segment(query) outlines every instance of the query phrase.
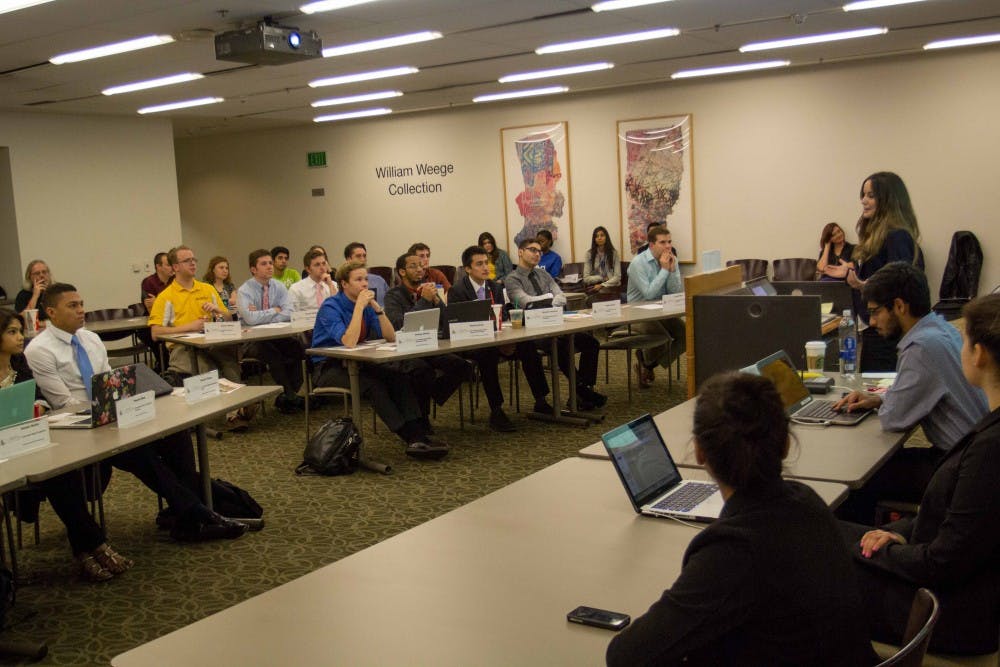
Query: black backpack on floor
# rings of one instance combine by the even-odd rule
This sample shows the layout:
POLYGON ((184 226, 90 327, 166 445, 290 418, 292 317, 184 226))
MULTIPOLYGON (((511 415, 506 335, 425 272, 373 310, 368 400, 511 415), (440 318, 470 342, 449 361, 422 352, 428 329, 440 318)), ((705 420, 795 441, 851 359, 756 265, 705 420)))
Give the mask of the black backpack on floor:
POLYGON ((362 440, 362 436, 350 418, 344 417, 325 422, 307 443, 303 456, 303 461, 295 470, 296 474, 342 475, 353 473, 358 464, 359 450, 362 440))

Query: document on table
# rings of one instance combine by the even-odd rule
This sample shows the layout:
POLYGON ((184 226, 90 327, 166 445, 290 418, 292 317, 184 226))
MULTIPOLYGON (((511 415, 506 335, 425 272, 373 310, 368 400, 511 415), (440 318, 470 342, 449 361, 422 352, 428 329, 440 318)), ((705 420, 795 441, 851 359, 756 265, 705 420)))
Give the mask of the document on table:
POLYGON ((270 323, 258 325, 251 328, 255 329, 276 329, 287 328, 291 326, 290 322, 273 322, 275 323, 270 323))

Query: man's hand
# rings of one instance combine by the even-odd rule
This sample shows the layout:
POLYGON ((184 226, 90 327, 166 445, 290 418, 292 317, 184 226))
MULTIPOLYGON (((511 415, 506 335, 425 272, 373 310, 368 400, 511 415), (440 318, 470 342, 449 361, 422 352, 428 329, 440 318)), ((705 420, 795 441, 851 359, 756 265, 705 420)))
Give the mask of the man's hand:
POLYGON ((881 405, 882 400, 878 395, 857 391, 853 391, 835 403, 833 409, 838 411, 845 410, 848 412, 852 412, 870 409, 876 409, 881 405))
POLYGON ((47 286, 47 281, 43 278, 38 278, 33 283, 33 293, 36 297, 42 293, 47 286))
POLYGON ((221 314, 221 309, 215 304, 211 302, 206 302, 202 304, 202 310, 209 313, 216 314, 221 314))
POLYGON ((435 283, 424 283, 420 285, 418 292, 421 298, 430 302, 433 303, 437 300, 437 291, 435 283))
POLYGON ((147 294, 143 302, 143 303, 147 311, 150 311, 155 300, 155 297, 151 294, 147 294))
POLYGON ((365 289, 360 292, 357 298, 355 308, 362 310, 369 305, 375 300, 375 293, 371 290, 365 289))
POLYGON ((676 259, 671 250, 667 249, 657 260, 662 268, 672 273, 676 264, 676 259))

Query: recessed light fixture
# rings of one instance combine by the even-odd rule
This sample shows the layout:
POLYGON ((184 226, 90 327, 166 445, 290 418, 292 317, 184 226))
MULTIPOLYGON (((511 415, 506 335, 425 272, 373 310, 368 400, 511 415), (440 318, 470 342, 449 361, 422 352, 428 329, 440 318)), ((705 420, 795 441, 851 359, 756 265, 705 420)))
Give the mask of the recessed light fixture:
POLYGON ((783 67, 789 65, 791 61, 785 60, 771 61, 712 67, 679 71, 671 75, 671 79, 689 78, 742 72, 783 67))
POLYGON ((606 0, 601 2, 598 2, 591 6, 591 10, 595 12, 608 11, 631 8, 670 1, 671 0, 606 0))
POLYGON ((441 32, 431 31, 424 31, 415 33, 393 36, 362 42, 325 48, 322 53, 323 57, 332 57, 393 47, 438 39, 442 37, 441 32))
POLYGON ((595 63, 571 66, 537 71, 506 75, 497 80, 501 83, 506 83, 552 77, 556 76, 569 75, 610 69, 614 67, 613 63, 603 62, 595 63))
POLYGON ((985 35, 950 39, 934 41, 924 45, 923 49, 927 50, 932 49, 948 48, 1000 42, 1000 33, 985 35))
POLYGON ((106 88, 101 94, 108 96, 181 83, 204 78, 204 75, 197 73, 184 73, 164 77, 106 88))
POLYGON ((543 88, 519 91, 481 95, 473 98, 473 102, 478 103, 525 97, 562 93, 567 92, 570 88, 563 86, 552 86, 543 88))
POLYGON ((350 83, 417 73, 419 70, 413 67, 399 67, 390 69, 344 75, 315 80, 308 83, 309 86, 314 88, 319 87, 345 84, 350 83))
POLYGON ((0 14, 11 12, 50 2, 53 0, 0 0, 0 14))
POLYGON ((321 100, 310 103, 313 108, 340 105, 398 97, 404 94, 400 91, 383 91, 321 100))
POLYGON ((651 30, 589 39, 543 46, 534 51, 540 55, 607 46, 676 36, 680 31, 673 28, 660 28, 651 30))
POLYGON ((215 97, 201 98, 153 106, 145 107, 138 110, 138 114, 147 114, 206 105, 223 102, 225 98, 215 97))
POLYGON ((850 2, 842 7, 843 11, 856 11, 905 4, 920 2, 924 2, 926 0, 860 0, 855 2, 850 2))
POLYGON ((388 108, 375 108, 371 109, 319 116, 314 118, 314 122, 326 122, 373 116, 383 115, 392 113, 392 110, 388 108))
POLYGON ((58 55, 50 59, 49 62, 56 65, 76 62, 98 58, 156 46, 173 42, 174 38, 168 35, 151 35, 116 43, 109 44, 69 53, 58 55))
POLYGON ((375 1, 376 0, 322 0, 314 2, 308 3, 299 7, 300 11, 307 14, 317 13, 336 10, 350 7, 375 1))
POLYGON ((740 47, 739 51, 743 53, 805 45, 873 36, 886 34, 889 30, 883 26, 876 28, 868 28, 791 38, 762 42, 747 44, 740 47))

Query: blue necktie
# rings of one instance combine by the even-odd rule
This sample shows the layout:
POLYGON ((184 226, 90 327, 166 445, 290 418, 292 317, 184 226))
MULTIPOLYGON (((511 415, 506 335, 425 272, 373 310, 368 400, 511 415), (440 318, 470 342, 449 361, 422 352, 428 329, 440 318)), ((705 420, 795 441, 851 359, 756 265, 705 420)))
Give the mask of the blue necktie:
POLYGON ((94 374, 91 362, 86 352, 77 336, 73 335, 71 338, 71 343, 83 383, 88 399, 92 399, 92 392, 91 379, 94 374))
POLYGON ((480 286, 477 290, 477 299, 480 300, 485 300, 486 296, 485 295, 485 288, 484 286, 480 286))

